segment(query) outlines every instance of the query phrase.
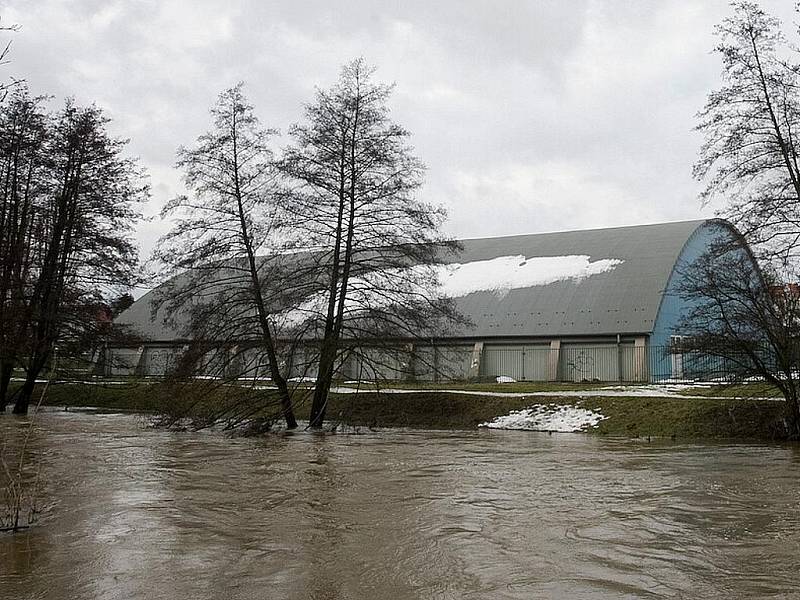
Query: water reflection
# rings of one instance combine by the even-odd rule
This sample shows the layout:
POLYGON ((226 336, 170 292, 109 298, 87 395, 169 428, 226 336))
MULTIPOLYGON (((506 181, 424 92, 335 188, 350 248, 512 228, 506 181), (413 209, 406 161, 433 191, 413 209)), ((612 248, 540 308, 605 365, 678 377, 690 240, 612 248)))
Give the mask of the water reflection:
MULTIPOLYGON (((278 435, 257 439, 229 439, 215 433, 173 433, 149 429, 129 415, 44 414, 32 446, 42 461, 47 509, 39 525, 24 535, 0 537, 0 598, 312 598, 322 600, 366 598, 453 598, 786 597, 800 584, 800 454, 795 446, 652 443, 576 436, 493 431, 451 433, 395 431, 355 436, 278 435)), ((0 422, 0 435, 12 439, 20 424, 4 417, 0 422)))

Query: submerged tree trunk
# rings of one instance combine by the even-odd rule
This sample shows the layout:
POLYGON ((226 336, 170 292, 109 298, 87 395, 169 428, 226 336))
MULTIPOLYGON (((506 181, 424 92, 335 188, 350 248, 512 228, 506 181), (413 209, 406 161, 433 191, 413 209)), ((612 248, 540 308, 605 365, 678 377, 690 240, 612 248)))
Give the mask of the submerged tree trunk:
POLYGON ((295 429, 297 425, 286 380, 280 372, 274 340, 268 318, 262 291, 262 285, 257 266, 252 235, 247 223, 247 216, 244 205, 240 181, 236 102, 234 102, 232 113, 232 128, 231 137, 233 153, 233 166, 234 194, 237 205, 237 213, 240 225, 240 233, 247 257, 252 289, 263 339, 268 353, 271 376, 278 389, 283 415, 288 429, 295 429))
POLYGON ((786 406, 786 412, 787 434, 788 438, 792 440, 800 440, 800 405, 796 393, 790 393, 785 396, 786 406))
POLYGON ((286 425, 287 429, 295 429, 298 425, 295 417, 290 394, 286 380, 280 372, 277 362, 277 357, 271 344, 268 349, 271 377, 278 389, 282 412, 286 425))
POLYGON ((8 392, 10 384, 10 380, 13 372, 13 362, 4 360, 0 362, 0 412, 5 412, 9 398, 8 397, 8 392))
POLYGON ((321 428, 324 423, 326 412, 329 391, 332 383, 336 353, 336 347, 327 344, 321 353, 320 357, 319 366, 312 402, 309 425, 314 428, 321 428))
POLYGON ((25 381, 16 398, 13 410, 13 414, 27 414, 34 390, 37 378, 45 367, 50 356, 51 346, 48 346, 44 351, 34 352, 27 369, 25 381))
POLYGON ((34 389, 38 372, 29 371, 27 375, 24 384, 20 390, 13 408, 13 413, 25 415, 28 411, 31 399, 33 396, 34 389))
POLYGON ((275 382, 278 388, 279 392, 282 410, 282 414, 286 423, 287 429, 296 429, 298 426, 294 413, 290 395, 287 384, 285 379, 281 377, 279 380, 275 382))

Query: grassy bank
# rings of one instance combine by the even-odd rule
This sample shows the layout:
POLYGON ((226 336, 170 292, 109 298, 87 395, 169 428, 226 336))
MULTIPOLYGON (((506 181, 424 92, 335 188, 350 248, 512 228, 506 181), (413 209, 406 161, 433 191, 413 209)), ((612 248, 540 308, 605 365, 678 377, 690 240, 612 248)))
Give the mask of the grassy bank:
MULTIPOLYGON (((608 387, 614 385, 613 383, 583 382, 561 382, 527 381, 505 383, 487 382, 444 382, 446 383, 394 381, 380 383, 380 389, 412 389, 436 391, 457 389, 458 390, 511 393, 525 393, 555 391, 583 391, 608 387)), ((379 387, 371 383, 362 383, 357 386, 363 390, 375 390, 379 387)), ((343 384, 347 387, 355 386, 343 384)))
POLYGON ((599 412, 608 418, 600 422, 595 430, 597 434, 620 435, 635 437, 715 438, 765 439, 772 440, 785 438, 785 428, 783 423, 784 407, 782 402, 758 399, 714 399, 618 397, 586 398, 582 406, 599 412))
MULTIPOLYGON (((158 383, 149 383, 137 381, 108 384, 86 384, 82 383, 52 384, 48 387, 43 403, 50 406, 73 407, 92 407, 113 410, 121 410, 141 412, 158 412, 168 398, 162 385, 158 383)), ((42 386, 37 385, 34 391, 33 398, 34 403, 38 400, 42 391, 42 386)))
MULTIPOLYGON (((537 404, 573 405, 600 412, 605 418, 592 432, 596 434, 635 437, 776 439, 783 438, 783 403, 755 398, 750 399, 613 397, 591 397, 592 389, 585 389, 585 397, 559 397, 557 384, 550 384, 550 389, 537 391, 553 391, 553 397, 500 397, 427 390, 410 393, 383 393, 375 391, 332 395, 328 409, 329 420, 365 427, 403 427, 437 429, 472 429, 496 417, 537 404)), ((117 384, 64 384, 51 386, 44 404, 67 407, 90 406, 104 409, 157 412, 174 401, 166 387, 160 383, 132 382, 117 384)), ((208 406, 216 406, 237 397, 236 391, 209 399, 208 406)), ((308 405, 297 392, 297 417, 302 419, 308 418, 308 405)), ((485 391, 513 391, 500 384, 485 391)), ((565 386, 563 390, 574 390, 575 386, 565 386)))
POLYGON ((336 396, 331 402, 331 413, 352 424, 382 427, 396 426, 449 429, 471 429, 496 417, 537 404, 573 405, 599 412, 605 417, 591 433, 633 437, 779 439, 783 437, 783 403, 765 400, 658 398, 634 397, 594 397, 576 398, 553 397, 513 398, 421 392, 406 394, 359 394, 354 397, 336 396))

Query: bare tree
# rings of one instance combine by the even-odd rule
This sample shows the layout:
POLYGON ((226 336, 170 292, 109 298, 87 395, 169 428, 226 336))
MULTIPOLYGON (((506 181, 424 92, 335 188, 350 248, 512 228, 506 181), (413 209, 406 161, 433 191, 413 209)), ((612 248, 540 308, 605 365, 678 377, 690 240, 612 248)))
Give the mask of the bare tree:
POLYGON ((724 367, 726 377, 732 382, 766 381, 778 389, 785 399, 786 409, 785 416, 787 435, 800 440, 800 285, 786 284, 787 272, 779 274, 768 268, 762 272, 756 265, 755 260, 743 238, 717 240, 701 257, 683 269, 678 294, 686 300, 689 307, 677 330, 684 336, 677 351, 687 356, 715 356, 724 367))
POLYGON ((800 414, 798 410, 799 326, 796 261, 800 244, 800 168, 798 160, 798 128, 800 124, 800 67, 794 60, 796 50, 792 49, 780 29, 780 22, 752 2, 736 2, 732 15, 716 27, 720 41, 716 49, 723 61, 723 87, 710 94, 697 127, 706 137, 694 173, 707 184, 701 198, 706 202, 720 197, 726 203, 722 213, 738 226, 744 237, 717 239, 702 256, 684 270, 679 292, 691 306, 678 329, 687 336, 678 350, 722 359, 727 373, 735 381, 764 380, 775 386, 785 398, 787 431, 791 438, 800 437, 800 414), (753 256, 747 243, 752 244, 758 257, 753 256))
POLYGON ((725 201, 724 216, 734 222, 760 254, 785 260, 795 257, 800 246, 800 167, 798 161, 800 118, 799 78, 800 66, 788 60, 794 56, 780 30, 780 22, 751 2, 735 2, 733 16, 723 20, 716 30, 719 40, 716 50, 723 62, 723 86, 709 95, 705 108, 699 113, 697 129, 706 136, 694 171, 695 176, 707 183, 701 199, 707 203, 719 197, 725 201))
MULTIPOLYGON (((198 138, 195 148, 179 148, 178 163, 192 196, 179 196, 168 204, 162 212, 163 217, 176 216, 175 226, 160 242, 155 258, 168 266, 173 279, 162 288, 161 304, 165 304, 173 323, 182 322, 184 334, 196 344, 225 353, 224 364, 241 349, 263 350, 272 382, 277 386, 284 419, 288 428, 297 427, 291 395, 281 361, 272 313, 277 312, 276 302, 284 297, 289 286, 281 260, 279 237, 280 223, 275 197, 279 192, 279 175, 275 168, 269 142, 275 131, 261 127, 239 84, 221 93, 212 110, 213 128, 198 138)), ((209 352, 187 354, 183 361, 182 376, 192 372, 209 352), (195 357, 194 368, 187 370, 189 357, 195 357)))
POLYGON ((331 384, 345 354, 353 352, 353 344, 412 338, 455 315, 452 302, 438 294, 438 266, 458 245, 439 232, 446 212, 415 197, 422 184, 424 168, 409 146, 409 132, 391 120, 388 103, 393 87, 372 82, 373 69, 360 58, 343 67, 339 81, 329 89, 317 89, 315 101, 305 107, 306 122, 290 128, 294 142, 285 152, 279 167, 294 183, 285 206, 297 245, 314 250, 314 262, 297 274, 315 288, 305 301, 293 309, 291 321, 302 326, 305 338, 315 340, 317 351, 317 371, 310 416, 311 427, 323 426, 331 384))
MULTIPOLYGON (((101 330, 97 310, 133 283, 138 252, 131 239, 132 227, 139 214, 131 207, 135 201, 147 196, 147 186, 141 183, 142 175, 134 161, 121 156, 126 141, 111 138, 105 130, 108 120, 97 107, 78 107, 70 99, 63 110, 54 115, 44 111, 45 97, 32 97, 20 79, 0 85, 0 278, 0 413, 10 401, 9 384, 15 368, 25 369, 26 381, 15 393, 14 413, 26 413, 37 377, 48 362, 56 342, 79 355, 83 350, 82 343, 101 330)), ((0 65, 7 63, 11 42, 0 47, 0 65)), ((17 31, 18 25, 0 25, 0 31, 17 31)))
POLYGON ((0 106, 0 163, 2 170, 2 186, 0 190, 0 412, 4 411, 8 400, 9 383, 14 369, 20 365, 28 343, 28 325, 30 321, 30 296, 40 245, 40 237, 43 225, 41 205, 44 180, 46 176, 46 145, 48 118, 42 107, 43 98, 31 98, 25 88, 18 88, 9 100, 0 106))
POLYGON ((41 191, 37 207, 36 230, 26 246, 35 253, 24 311, 11 316, 23 323, 27 338, 25 363, 26 379, 18 393, 14 407, 15 414, 27 412, 37 377, 48 362, 58 338, 79 326, 83 316, 90 315, 84 309, 132 285, 136 277, 137 251, 132 239, 132 227, 138 216, 134 203, 146 197, 148 191, 136 162, 121 155, 127 141, 110 137, 106 129, 108 120, 96 106, 79 107, 68 100, 64 109, 50 119, 47 129, 43 172, 39 184, 41 191))
MULTIPOLYGON (((4 83, 0 84, 0 102, 4 101, 7 97, 10 91, 22 84, 22 80, 16 79, 12 77, 10 80, 4 83)), ((0 65, 4 65, 8 63, 12 44, 12 40, 8 40, 4 45, 0 45, 0 65)), ((3 25, 0 19, 0 31, 7 32, 14 32, 19 31, 20 28, 19 24, 3 25)))

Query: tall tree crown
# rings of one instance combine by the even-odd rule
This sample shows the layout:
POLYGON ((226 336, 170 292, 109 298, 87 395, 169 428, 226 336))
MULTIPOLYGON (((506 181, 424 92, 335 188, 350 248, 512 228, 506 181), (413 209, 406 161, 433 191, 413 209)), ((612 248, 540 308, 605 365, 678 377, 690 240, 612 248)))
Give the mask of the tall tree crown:
POLYGON ((325 247, 327 238, 335 237, 339 226, 340 204, 345 197, 353 203, 341 217, 357 231, 354 242, 359 248, 430 241, 429 237, 444 219, 444 211, 419 201, 415 196, 423 181, 424 165, 414 154, 409 142, 410 132, 392 121, 388 104, 394 86, 372 82, 375 69, 358 59, 343 67, 340 78, 330 89, 317 89, 315 101, 305 107, 305 123, 292 126, 290 132, 295 142, 285 152, 280 166, 296 183, 293 205, 288 208, 299 216, 310 213, 318 216, 305 222, 304 240, 310 236, 325 247))
POLYGON ((733 4, 735 12, 717 27, 718 44, 715 49, 722 59, 723 85, 709 95, 705 107, 698 115, 697 129, 706 136, 693 174, 707 184, 701 196, 705 203, 720 199, 726 203, 723 214, 735 223, 762 254, 785 259, 795 256, 800 245, 800 167, 798 163, 798 129, 800 125, 799 66, 793 62, 778 21, 750 1, 733 4))
POLYGON ((162 217, 174 217, 176 225, 160 242, 157 257, 177 272, 199 267, 245 253, 245 244, 252 244, 255 251, 263 248, 278 225, 273 196, 278 179, 269 140, 278 131, 262 127, 243 91, 243 83, 221 92, 211 110, 213 128, 198 137, 195 145, 189 148, 181 146, 178 151, 177 167, 182 170, 185 183, 192 195, 181 195, 167 203, 162 211, 162 217), (247 239, 243 238, 240 210, 244 213, 247 239))

